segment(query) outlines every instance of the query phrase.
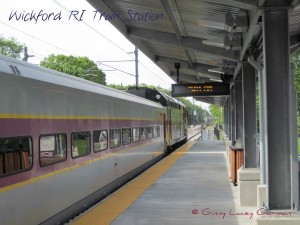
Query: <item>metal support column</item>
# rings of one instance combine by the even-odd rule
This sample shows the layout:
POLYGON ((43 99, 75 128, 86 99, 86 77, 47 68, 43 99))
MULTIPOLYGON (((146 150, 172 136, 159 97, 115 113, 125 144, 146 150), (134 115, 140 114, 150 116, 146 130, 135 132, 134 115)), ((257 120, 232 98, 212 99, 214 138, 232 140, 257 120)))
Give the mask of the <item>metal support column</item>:
POLYGON ((240 139, 244 139, 243 134, 243 96, 242 80, 241 79, 235 81, 235 97, 236 115, 236 140, 240 139))
POLYGON ((244 168, 256 168, 258 165, 257 161, 256 142, 257 132, 256 109, 256 78, 255 69, 248 63, 244 63, 243 66, 243 75, 242 73, 243 79, 242 78, 243 86, 243 109, 244 127, 243 132, 244 140, 244 168))
POLYGON ((226 135, 228 134, 227 131, 227 110, 226 112, 227 106, 227 101, 225 101, 224 108, 223 118, 224 124, 224 128, 223 128, 226 135))
MULTIPOLYGON (((267 115, 267 130, 268 134, 267 141, 268 147, 267 152, 267 206, 270 210, 291 209, 292 205, 291 194, 291 158, 290 153, 292 145, 291 136, 291 126, 290 111, 291 93, 290 95, 291 86, 289 78, 289 68, 290 64, 289 55, 289 22, 288 10, 281 7, 271 7, 263 13, 263 29, 264 51, 264 65, 266 80, 266 91, 267 115)), ((273 6, 271 1, 267 1, 266 6, 273 6)), ((282 1, 283 4, 288 2, 282 1)))
POLYGON ((228 128, 228 134, 229 140, 232 140, 232 125, 231 110, 232 107, 231 102, 231 94, 230 97, 228 99, 228 115, 227 113, 228 117, 228 123, 229 127, 228 128))
POLYGON ((290 77, 289 75, 291 87, 290 92, 291 96, 290 101, 290 107, 291 139, 291 176, 292 196, 291 195, 292 200, 293 208, 299 210, 299 200, 300 202, 299 194, 300 196, 299 189, 299 173, 298 152, 298 148, 297 137, 298 139, 297 130, 297 96, 294 79, 294 64, 291 64, 290 71, 290 77))
POLYGON ((266 120, 267 116, 266 95, 266 79, 263 68, 258 62, 254 60, 252 56, 248 57, 248 61, 257 71, 258 77, 259 99, 259 148, 258 161, 260 169, 260 184, 265 186, 266 182, 266 159, 267 155, 266 151, 267 147, 267 127, 266 120))
POLYGON ((224 117, 226 117, 226 134, 228 138, 229 136, 229 98, 227 98, 226 103, 226 108, 225 112, 224 117))
POLYGON ((258 71, 259 85, 259 131, 260 135, 259 140, 260 155, 259 159, 260 159, 259 165, 260 169, 260 184, 265 186, 266 182, 266 167, 267 161, 266 163, 267 153, 267 125, 266 121, 267 117, 266 93, 265 88, 266 90, 266 78, 264 73, 264 69, 258 71))
POLYGON ((136 77, 136 89, 138 89, 139 79, 138 64, 138 49, 135 45, 135 52, 134 50, 135 58, 135 63, 136 77))
POLYGON ((230 112, 231 116, 230 114, 231 126, 231 136, 232 144, 234 144, 236 140, 236 112, 235 95, 235 91, 234 87, 231 88, 230 105, 231 110, 230 112))

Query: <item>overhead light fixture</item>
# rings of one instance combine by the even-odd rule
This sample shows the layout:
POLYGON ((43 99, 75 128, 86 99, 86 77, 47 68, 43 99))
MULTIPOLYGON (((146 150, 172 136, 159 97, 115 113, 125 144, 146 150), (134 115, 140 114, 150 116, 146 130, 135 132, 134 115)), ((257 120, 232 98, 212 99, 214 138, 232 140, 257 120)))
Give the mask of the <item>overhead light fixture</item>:
POLYGON ((215 29, 224 30, 225 28, 225 16, 224 14, 220 14, 220 15, 209 16, 198 20, 198 25, 203 27, 207 27, 215 29))
POLYGON ((211 79, 213 78, 209 79, 212 81, 221 82, 223 81, 220 79, 211 79))
POLYGON ((215 39, 207 40, 203 40, 202 42, 203 44, 217 47, 224 48, 224 42, 223 38, 217 38, 215 39))
POLYGON ((208 69, 209 72, 217 73, 221 74, 225 74, 224 73, 222 68, 214 68, 212 69, 208 69))

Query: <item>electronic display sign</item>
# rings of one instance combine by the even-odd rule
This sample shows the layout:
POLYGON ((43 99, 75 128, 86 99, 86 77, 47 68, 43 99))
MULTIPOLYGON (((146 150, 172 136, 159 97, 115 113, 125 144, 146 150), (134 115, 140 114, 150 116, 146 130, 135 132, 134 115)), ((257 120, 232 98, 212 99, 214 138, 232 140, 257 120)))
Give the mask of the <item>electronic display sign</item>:
POLYGON ((172 84, 172 96, 175 97, 199 96, 219 96, 230 95, 230 85, 226 83, 216 82, 211 82, 207 83, 203 83, 177 84, 172 84))

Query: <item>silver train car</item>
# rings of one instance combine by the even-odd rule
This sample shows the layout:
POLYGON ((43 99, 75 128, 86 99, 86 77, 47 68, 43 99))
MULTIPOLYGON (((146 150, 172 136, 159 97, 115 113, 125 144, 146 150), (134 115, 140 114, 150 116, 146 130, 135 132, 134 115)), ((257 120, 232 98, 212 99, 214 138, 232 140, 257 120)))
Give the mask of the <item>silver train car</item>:
POLYGON ((187 128, 188 112, 184 104, 178 100, 167 95, 155 89, 145 88, 142 87, 138 89, 132 88, 127 91, 127 92, 147 99, 152 101, 157 102, 164 106, 166 110, 165 119, 164 117, 165 125, 165 138, 168 152, 170 152, 180 144, 187 141, 187 128))
MULTIPOLYGON (((168 109, 159 103, 116 90, 68 75, 0 55, 0 216, 2 225, 62 224, 79 213, 102 199, 110 193, 163 157, 170 144, 176 144, 167 139, 173 122, 168 119, 168 109)), ((176 137, 179 143, 187 138, 184 130, 184 111, 181 105, 180 137, 176 137)))

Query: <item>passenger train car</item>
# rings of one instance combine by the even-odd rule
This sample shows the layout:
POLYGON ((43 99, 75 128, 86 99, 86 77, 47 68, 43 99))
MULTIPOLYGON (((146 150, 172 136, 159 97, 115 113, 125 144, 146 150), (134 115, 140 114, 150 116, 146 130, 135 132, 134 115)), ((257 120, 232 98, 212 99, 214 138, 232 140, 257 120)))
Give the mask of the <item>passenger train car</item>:
POLYGON ((172 151, 172 150, 176 145, 186 141, 187 135, 187 121, 188 113, 186 109, 185 105, 176 99, 169 96, 157 90, 148 88, 142 88, 144 87, 136 89, 134 88, 129 89, 127 92, 159 103, 166 108, 166 112, 164 120, 166 126, 165 134, 166 132, 166 143, 168 147, 168 151, 172 151))
POLYGON ((178 102, 174 106, 164 106, 158 102, 153 101, 51 70, 0 55, 0 212, 1 224, 6 225, 62 224, 86 208, 94 204, 164 156, 166 150, 173 145, 186 139, 184 106, 178 102))

